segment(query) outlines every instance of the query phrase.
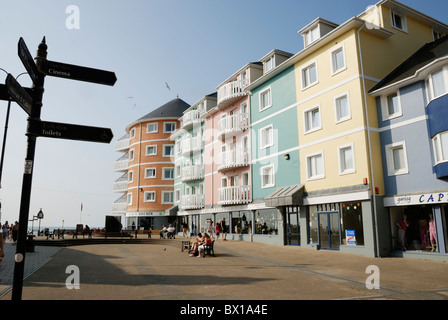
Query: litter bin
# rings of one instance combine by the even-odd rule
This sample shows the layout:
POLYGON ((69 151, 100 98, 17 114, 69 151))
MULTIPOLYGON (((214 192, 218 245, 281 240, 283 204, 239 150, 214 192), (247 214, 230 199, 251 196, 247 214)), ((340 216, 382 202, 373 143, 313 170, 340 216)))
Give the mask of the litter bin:
POLYGON ((29 234, 27 235, 26 246, 26 252, 34 252, 34 246, 35 248, 34 240, 34 236, 33 234, 29 234))

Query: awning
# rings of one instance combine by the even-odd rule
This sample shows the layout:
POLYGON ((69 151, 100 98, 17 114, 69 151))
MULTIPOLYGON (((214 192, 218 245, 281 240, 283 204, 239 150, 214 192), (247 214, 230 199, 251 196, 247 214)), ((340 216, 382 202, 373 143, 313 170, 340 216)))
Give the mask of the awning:
POLYGON ((179 208, 177 207, 179 206, 175 205, 165 210, 165 214, 163 215, 168 216, 176 216, 179 208))
POLYGON ((288 186, 279 188, 274 192, 265 198, 265 205, 271 207, 276 207, 294 205, 303 205, 304 184, 300 184, 298 185, 288 186))

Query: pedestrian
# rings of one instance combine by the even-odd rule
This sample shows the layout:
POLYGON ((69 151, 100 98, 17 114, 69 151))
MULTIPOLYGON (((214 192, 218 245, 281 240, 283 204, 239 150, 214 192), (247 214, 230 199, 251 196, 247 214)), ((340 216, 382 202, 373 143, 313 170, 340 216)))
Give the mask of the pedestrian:
POLYGON ((0 266, 1 266, 4 255, 4 246, 3 233, 3 229, 0 229, 0 234, 1 232, 0 237, 0 266))
POLYGON ((19 221, 15 221, 14 226, 13 224, 12 234, 13 238, 13 242, 16 242, 17 241, 18 227, 19 229, 18 222, 19 221))
POLYGON ((223 234, 224 241, 227 241, 226 237, 227 235, 227 228, 225 218, 223 218, 221 222, 221 231, 223 234))
POLYGON ((7 220, 3 226, 2 225, 3 238, 3 242, 5 242, 7 238, 8 235, 9 225, 7 220))
POLYGON ((218 222, 216 222, 215 228, 214 232, 215 230, 216 241, 220 240, 219 239, 220 231, 220 226, 218 222))

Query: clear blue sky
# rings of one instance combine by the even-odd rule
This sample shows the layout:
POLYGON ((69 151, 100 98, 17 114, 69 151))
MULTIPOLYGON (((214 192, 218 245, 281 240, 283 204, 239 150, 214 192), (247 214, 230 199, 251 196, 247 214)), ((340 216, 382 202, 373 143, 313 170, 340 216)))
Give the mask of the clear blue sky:
MULTIPOLYGON (((257 61, 274 48, 296 53, 302 49, 302 39, 296 32, 318 16, 337 23, 342 23, 363 11, 376 0, 180 0, 92 0, 88 1, 42 0, 1 0, 0 5, 0 67, 15 76, 25 70, 17 55, 18 38, 23 37, 33 57, 42 38, 46 36, 49 60, 114 71, 119 79, 113 87, 62 79, 46 77, 41 120, 112 128, 115 136, 111 144, 103 144, 43 138, 38 138, 36 151, 30 211, 30 217, 42 209, 45 215, 42 225, 61 226, 63 219, 65 226, 72 227, 81 222, 92 227, 104 227, 105 215, 110 213, 112 204, 121 194, 111 192, 113 183, 121 174, 113 171, 114 162, 122 154, 115 151, 115 141, 125 134, 124 126, 178 96, 192 105, 205 95, 214 92, 219 84, 248 62, 257 61), (66 29, 66 7, 76 5, 80 11, 80 29, 66 29), (165 87, 166 81, 172 90, 165 87)), ((18 220, 26 142, 26 113, 13 102, 10 118, 0 197, 2 204, 2 222, 18 220)), ((446 23, 447 0, 401 0, 405 4, 446 23)), ((7 102, 0 100, 0 141, 3 136, 7 102)), ((28 75, 21 75, 18 81, 24 86, 31 86, 28 75)), ((6 75, 0 71, 0 83, 4 83, 6 75)))

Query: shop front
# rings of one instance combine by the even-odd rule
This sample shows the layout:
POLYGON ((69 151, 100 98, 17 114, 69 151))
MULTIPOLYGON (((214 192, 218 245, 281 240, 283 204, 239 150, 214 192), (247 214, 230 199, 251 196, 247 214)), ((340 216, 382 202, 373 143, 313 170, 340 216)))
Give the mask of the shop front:
POLYGON ((396 256, 411 257, 435 260, 448 261, 448 235, 447 231, 448 209, 448 192, 427 193, 389 197, 384 199, 384 204, 389 210, 392 255, 396 256))

